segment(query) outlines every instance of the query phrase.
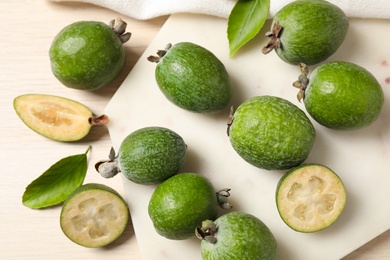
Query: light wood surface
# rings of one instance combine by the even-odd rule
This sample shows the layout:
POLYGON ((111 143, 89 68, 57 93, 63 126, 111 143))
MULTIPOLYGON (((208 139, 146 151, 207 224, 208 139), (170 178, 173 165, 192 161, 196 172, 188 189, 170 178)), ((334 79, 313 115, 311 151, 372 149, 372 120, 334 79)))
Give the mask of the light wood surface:
MULTIPOLYGON (((103 179, 95 171, 93 166, 96 161, 107 157, 111 144, 107 130, 103 127, 94 128, 88 137, 77 143, 59 143, 40 136, 29 129, 21 122, 14 111, 12 104, 14 98, 19 95, 29 93, 40 93, 58 95, 76 100, 88 106, 97 114, 101 114, 110 99, 168 17, 163 17, 146 21, 138 21, 109 10, 92 5, 71 3, 54 3, 44 0, 22 1, 1 0, 0 5, 0 16, 2 20, 0 27, 0 102, 2 114, 0 160, 2 168, 0 186, 0 259, 8 260, 19 259, 135 259, 142 259, 131 224, 123 236, 108 247, 97 249, 84 248, 69 241, 62 233, 59 224, 60 207, 54 207, 42 210, 32 210, 22 205, 22 195, 26 186, 58 160, 70 155, 83 153, 89 144, 93 146, 89 156, 89 167, 85 182, 99 182, 111 186, 124 196, 124 192, 120 178, 103 179), (120 15, 128 24, 128 30, 134 35, 126 45, 127 62, 124 70, 112 84, 96 92, 86 92, 69 89, 61 85, 51 73, 48 52, 52 39, 60 29, 73 22, 81 20, 97 20, 106 22, 120 15)), ((386 232, 349 255, 345 260, 360 259, 390 259, 390 230, 386 232)), ((383 202, 378 202, 378 206, 388 206, 388 198, 383 198, 383 202)))

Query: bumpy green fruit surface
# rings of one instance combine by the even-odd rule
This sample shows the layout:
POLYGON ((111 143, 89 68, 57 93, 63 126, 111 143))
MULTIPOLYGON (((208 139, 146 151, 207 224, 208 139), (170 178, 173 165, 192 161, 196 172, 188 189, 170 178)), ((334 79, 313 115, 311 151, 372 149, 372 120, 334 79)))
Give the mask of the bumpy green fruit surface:
POLYGON ((292 103, 282 98, 271 96, 258 96, 249 99, 240 105, 234 113, 232 121, 228 130, 231 144, 237 153, 245 160, 251 164, 260 168, 269 169, 286 169, 291 168, 300 164, 308 157, 314 143, 315 137, 315 130, 311 122, 304 112, 292 103))
POLYGON ((278 259, 278 255, 277 242, 270 229, 258 218, 250 214, 242 212, 231 212, 223 215, 213 222, 205 221, 202 224, 202 228, 197 228, 198 236, 199 238, 199 233, 205 233, 207 234, 203 239, 201 244, 202 256, 204 260, 274 260, 278 259))
POLYGON ((347 62, 336 61, 323 64, 315 69, 310 76, 309 83, 304 92, 304 102, 307 112, 320 124, 333 129, 358 129, 372 124, 378 117, 382 109, 384 101, 384 94, 380 84, 372 74, 364 68, 358 65, 347 62))
POLYGON ((218 208, 217 196, 212 184, 203 176, 193 173, 180 173, 168 179, 158 186, 153 193, 149 203, 148 210, 149 215, 157 232, 161 235, 169 239, 180 240, 195 236, 195 228, 200 225, 203 220, 208 219, 214 220, 217 218, 218 208))
POLYGON ((181 42, 172 46, 168 46, 167 49, 158 52, 159 57, 149 56, 149 61, 157 62, 155 73, 156 82, 166 98, 176 105, 182 108, 193 112, 204 113, 216 112, 225 108, 230 101, 232 95, 231 82, 227 70, 220 60, 211 52, 203 47, 189 42, 181 42))
POLYGON ((335 5, 323 0, 296 0, 285 6, 275 14, 271 27, 271 31, 266 35, 271 38, 269 44, 263 48, 263 53, 268 53, 274 49, 279 57, 284 61, 291 64, 295 64, 304 63, 308 65, 316 64, 326 59, 335 53, 344 40, 348 31, 349 23, 345 14, 340 8, 335 5))
POLYGON ((161 182, 178 173, 184 163, 185 159, 187 146, 181 136, 169 129, 161 127, 146 127, 137 130, 128 135, 121 144, 118 157, 120 170, 128 179, 136 183, 145 184, 156 184, 161 182))
POLYGON ((58 80, 68 87, 81 90, 95 90, 104 86, 113 80, 121 71, 125 63, 125 51, 122 44, 130 38, 130 33, 125 33, 126 23, 119 19, 115 21, 111 21, 111 25, 96 21, 81 21, 73 23, 63 28, 55 37, 51 45, 49 52, 52 72, 58 80))

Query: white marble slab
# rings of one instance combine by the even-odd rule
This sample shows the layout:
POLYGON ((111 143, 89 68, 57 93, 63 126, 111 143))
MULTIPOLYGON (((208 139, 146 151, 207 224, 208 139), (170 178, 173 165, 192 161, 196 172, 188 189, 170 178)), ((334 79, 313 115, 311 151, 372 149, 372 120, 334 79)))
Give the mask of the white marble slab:
MULTIPOLYGON (((390 174, 389 170, 390 146, 390 47, 390 21, 354 19, 350 21, 350 29, 346 40, 336 54, 329 59, 350 61, 365 67, 377 77, 385 92, 385 102, 381 116, 374 124, 362 130, 343 132, 326 129, 314 122, 317 132, 317 139, 307 162, 326 164, 340 175, 347 189, 348 199, 344 212, 334 225, 318 233, 306 234, 296 232, 287 227, 280 218, 276 209, 274 197, 276 184, 285 171, 268 171, 255 168, 242 160, 231 147, 226 132, 226 123, 230 108, 213 115, 202 115, 185 111, 168 102, 158 88, 154 79, 155 64, 149 62, 145 59, 169 43, 189 41, 202 45, 212 51, 226 66, 234 83, 234 97, 231 104, 236 107, 247 98, 257 95, 276 95, 289 100, 303 109, 303 105, 296 100, 297 89, 290 86, 299 74, 299 68, 283 63, 274 52, 265 56, 261 52, 261 47, 265 44, 264 29, 260 34, 233 57, 229 58, 228 43, 226 37, 226 20, 202 15, 178 14, 170 18, 123 83, 106 108, 106 112, 111 118, 109 129, 113 145, 117 150, 122 140, 131 132, 142 127, 155 125, 168 127, 181 135, 188 145, 188 158, 182 171, 193 171, 208 177, 217 189, 228 187, 232 189, 231 202, 236 210, 242 210, 255 215, 264 221, 273 232, 279 244, 280 258, 288 260, 339 259, 390 228, 390 174)), ((134 184, 122 177, 138 242, 145 260, 166 259, 173 260, 177 259, 200 260, 200 242, 196 238, 184 241, 173 241, 161 237, 155 232, 147 212, 147 205, 155 186, 145 186, 134 184)))

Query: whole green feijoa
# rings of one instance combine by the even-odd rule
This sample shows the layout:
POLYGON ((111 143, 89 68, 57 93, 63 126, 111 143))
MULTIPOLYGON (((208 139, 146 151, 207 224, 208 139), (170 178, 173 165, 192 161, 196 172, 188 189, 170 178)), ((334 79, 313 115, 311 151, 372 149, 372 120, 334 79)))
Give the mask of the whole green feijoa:
POLYGON ((55 37, 51 45, 49 52, 52 72, 57 79, 67 87, 82 90, 95 90, 104 86, 113 80, 121 71, 125 63, 125 51, 123 47, 123 43, 129 40, 131 33, 125 33, 126 27, 126 23, 119 18, 111 21, 109 25, 98 21, 79 21, 71 24, 63 28, 55 37))
POLYGON ((238 259, 243 260, 274 260, 278 259, 278 251, 277 242, 270 229, 259 219, 253 215, 247 213, 235 211, 236 212, 230 212, 221 216, 215 221, 206 220, 202 222, 202 226, 197 228, 197 236, 202 239, 201 246, 202 256, 204 260, 234 260, 238 259))
POLYGON ((172 130, 162 127, 153 126, 141 128, 129 134, 122 142, 119 149, 118 156, 111 155, 108 161, 102 161, 97 164, 97 170, 105 177, 112 177, 120 171, 128 179, 133 182, 147 185, 160 183, 179 172, 185 161, 187 147, 182 137, 172 130))
POLYGON ((337 50, 344 40, 347 34, 349 25, 348 19, 345 14, 338 6, 323 0, 297 0, 288 4, 276 13, 273 19, 271 27, 271 31, 266 34, 270 39, 269 43, 263 48, 263 53, 269 53, 274 49, 279 57, 284 61, 291 64, 295 64, 304 63, 308 65, 313 65, 325 60, 333 54, 337 50))
POLYGON ((316 134, 313 126, 310 120, 302 110, 290 102, 282 98, 273 96, 257 96, 249 99, 242 103, 237 109, 232 116, 228 131, 231 144, 236 152, 246 161, 257 167, 267 169, 289 169, 302 163, 308 156, 314 143, 316 134))
POLYGON ((204 113, 209 113, 218 111, 224 109, 230 101, 232 94, 231 83, 229 75, 223 63, 210 51, 199 45, 188 42, 180 42, 172 46, 168 45, 166 49, 157 52, 158 56, 149 56, 148 61, 157 62, 155 73, 156 81, 160 89, 167 99, 176 105, 182 108, 193 112, 204 113))
POLYGON ((364 68, 356 64, 342 61, 336 61, 323 64, 318 67, 311 73, 308 85, 304 89, 304 104, 307 111, 313 119, 322 125, 334 129, 359 129, 367 126, 373 123, 379 116, 384 103, 384 94, 381 86, 373 74, 364 68))
POLYGON ((148 213, 158 234, 172 240, 180 240, 195 236, 195 228, 200 225, 203 220, 208 219, 213 220, 217 218, 218 210, 218 203, 216 193, 211 183, 207 178, 195 173, 180 173, 166 180, 157 187, 151 196, 148 208, 148 213))

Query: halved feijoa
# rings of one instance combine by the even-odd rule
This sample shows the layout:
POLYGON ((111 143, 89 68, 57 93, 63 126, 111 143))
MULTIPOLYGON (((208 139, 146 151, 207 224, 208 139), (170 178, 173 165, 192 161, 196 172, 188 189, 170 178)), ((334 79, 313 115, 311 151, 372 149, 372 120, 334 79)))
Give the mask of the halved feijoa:
POLYGON ((279 181, 276 192, 276 202, 279 213, 282 219, 288 226, 294 230, 307 233, 319 231, 328 227, 335 222, 342 212, 346 202, 346 192, 342 181, 335 172, 325 166, 317 164, 304 164, 288 171, 279 181))
POLYGON ((23 122, 30 128, 39 134, 53 140, 68 142, 80 140, 88 134, 92 125, 103 125, 108 123, 108 117, 104 115, 99 117, 95 117, 90 109, 84 105, 76 101, 66 98, 57 96, 41 94, 25 94, 15 98, 13 103, 15 111, 23 122))
POLYGON ((67 199, 64 203, 62 209, 60 216, 60 225, 62 230, 67 237, 75 243, 85 247, 94 248, 104 246, 111 243, 121 235, 124 231, 129 219, 129 211, 126 203, 120 195, 114 190, 106 185, 94 183, 90 183, 82 186, 75 190, 67 199))

